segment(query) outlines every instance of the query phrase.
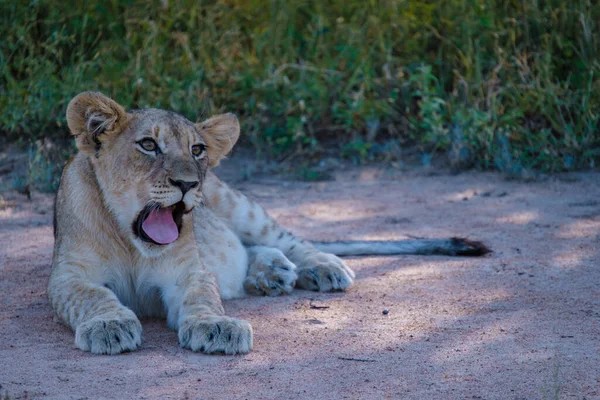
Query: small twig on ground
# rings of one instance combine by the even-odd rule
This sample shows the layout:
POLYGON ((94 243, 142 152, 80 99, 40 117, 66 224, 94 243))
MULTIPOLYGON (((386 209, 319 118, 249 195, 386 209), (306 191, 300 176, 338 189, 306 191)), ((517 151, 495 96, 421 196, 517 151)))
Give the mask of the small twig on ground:
POLYGON ((313 301, 312 298, 309 302, 309 307, 312 309, 326 309, 331 308, 328 306, 321 306, 315 305, 314 306, 313 301))
POLYGON ((413 239, 417 239, 417 240, 421 239, 425 239, 425 237, 412 235, 410 234, 408 234, 404 236, 408 237, 406 238, 413 239))
POLYGON ((338 357, 338 359, 343 360, 351 361, 364 362, 376 362, 376 360, 368 359, 357 358, 347 357, 338 357))

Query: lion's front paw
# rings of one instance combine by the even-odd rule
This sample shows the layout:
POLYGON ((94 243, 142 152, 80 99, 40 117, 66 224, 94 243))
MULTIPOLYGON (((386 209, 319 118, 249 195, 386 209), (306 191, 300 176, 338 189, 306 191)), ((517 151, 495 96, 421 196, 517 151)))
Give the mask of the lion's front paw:
POLYGON ((334 255, 325 253, 317 253, 306 258, 297 269, 298 278, 296 283, 298 287, 309 290, 325 292, 330 291, 342 291, 352 286, 355 274, 341 259, 334 255))
POLYGON ((296 271, 296 266, 291 262, 277 249, 266 249, 256 256, 255 260, 252 264, 249 269, 248 275, 244 282, 244 287, 247 293, 255 295, 260 295, 275 296, 292 293, 297 277, 296 271))
POLYGON ((97 354, 116 354, 128 351, 136 350, 141 344, 142 327, 138 319, 133 314, 131 317, 123 318, 116 317, 112 318, 95 317, 89 321, 83 323, 76 328, 76 335, 75 340, 76 346, 82 350, 97 354))
POLYGON ((184 320, 179 329, 179 340, 181 347, 206 353, 217 353, 232 354, 247 353, 252 349, 253 341, 253 333, 250 324, 246 321, 223 316, 214 316, 203 319, 198 319, 192 318, 184 320))

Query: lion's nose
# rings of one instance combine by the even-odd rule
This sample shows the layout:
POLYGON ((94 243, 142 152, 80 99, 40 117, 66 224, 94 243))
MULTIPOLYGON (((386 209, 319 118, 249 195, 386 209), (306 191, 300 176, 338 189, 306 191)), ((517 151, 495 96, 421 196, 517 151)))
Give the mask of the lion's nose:
POLYGON ((180 180, 173 180, 169 178, 169 182, 174 186, 179 187, 183 194, 183 196, 191 189, 199 185, 199 182, 197 181, 192 182, 180 180))

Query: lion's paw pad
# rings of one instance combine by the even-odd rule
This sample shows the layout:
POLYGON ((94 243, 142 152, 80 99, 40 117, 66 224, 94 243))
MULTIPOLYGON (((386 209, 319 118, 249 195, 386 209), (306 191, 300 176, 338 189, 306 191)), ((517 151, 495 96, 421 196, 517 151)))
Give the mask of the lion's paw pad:
POLYGON ((253 341, 253 334, 251 326, 247 321, 221 316, 216 316, 203 319, 189 319, 184 321, 179 329, 179 340, 181 347, 196 351, 207 353, 215 353, 234 354, 247 353, 252 349, 253 341))
POLYGON ((297 282, 297 286, 304 289, 323 292, 336 291, 343 291, 352 286, 355 275, 353 271, 345 265, 343 261, 335 256, 327 254, 321 254, 313 260, 309 259, 304 262, 297 270, 298 277, 297 282))
POLYGON ((80 325, 76 329, 76 336, 75 340, 76 346, 82 350, 91 352, 95 354, 118 354, 124 352, 136 350, 141 344, 142 326, 136 317, 124 319, 109 319, 95 318, 80 325))
POLYGON ((263 265, 259 268, 254 268, 250 273, 244 282, 244 286, 247 292, 251 294, 258 295, 276 296, 291 293, 296 282, 297 277, 295 265, 284 258, 285 259, 274 259, 267 265, 263 265))

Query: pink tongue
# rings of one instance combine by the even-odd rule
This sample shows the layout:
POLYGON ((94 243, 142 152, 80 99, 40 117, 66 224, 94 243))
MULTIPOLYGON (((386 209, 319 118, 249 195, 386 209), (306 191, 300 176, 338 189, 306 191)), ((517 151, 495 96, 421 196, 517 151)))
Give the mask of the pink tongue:
POLYGON ((172 214, 172 210, 165 208, 161 208, 157 210, 153 210, 143 222, 142 225, 143 230, 151 239, 160 244, 167 244, 171 243, 177 239, 179 235, 178 229, 172 214))

